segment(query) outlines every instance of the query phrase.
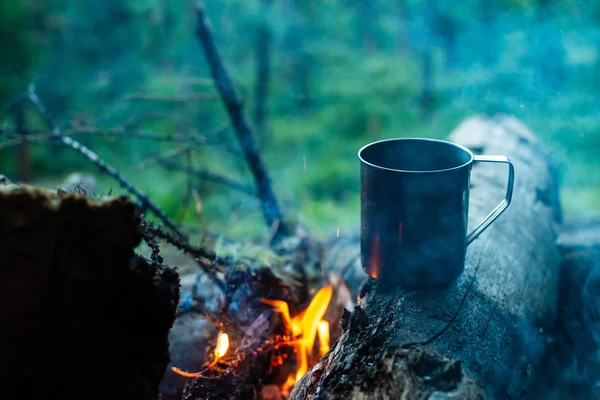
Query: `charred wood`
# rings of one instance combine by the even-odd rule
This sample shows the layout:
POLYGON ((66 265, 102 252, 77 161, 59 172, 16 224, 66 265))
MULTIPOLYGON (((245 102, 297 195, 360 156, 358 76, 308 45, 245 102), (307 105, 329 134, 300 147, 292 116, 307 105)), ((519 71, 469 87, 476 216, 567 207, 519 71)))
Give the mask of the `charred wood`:
POLYGON ((169 360, 167 335, 174 320, 179 294, 179 278, 175 271, 135 255, 133 250, 141 241, 140 218, 134 205, 124 197, 95 200, 69 193, 60 194, 6 183, 0 186, 0 334, 2 398, 17 399, 83 398, 90 399, 157 399, 160 381, 169 360))

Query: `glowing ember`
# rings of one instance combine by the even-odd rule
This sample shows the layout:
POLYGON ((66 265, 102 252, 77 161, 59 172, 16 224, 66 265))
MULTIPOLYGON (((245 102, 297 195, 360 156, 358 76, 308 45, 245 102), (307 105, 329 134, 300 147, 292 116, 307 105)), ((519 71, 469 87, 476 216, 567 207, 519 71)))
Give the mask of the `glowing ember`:
MULTIPOLYGON (((332 284, 319 289, 306 309, 293 317, 291 316, 288 304, 281 300, 261 299, 262 302, 271 306, 281 315, 291 340, 280 342, 275 345, 275 349, 285 346, 292 346, 296 355, 297 365, 296 372, 288 376, 282 387, 283 391, 287 392, 307 373, 309 366, 309 360, 315 357, 313 350, 317 336, 319 340, 318 356, 324 356, 329 350, 330 330, 329 323, 323 319, 329 305, 333 291, 332 284)), ((227 353, 229 346, 229 335, 222 331, 217 338, 217 343, 214 351, 215 359, 202 371, 194 373, 186 372, 174 367, 171 369, 177 374, 191 378, 197 378, 215 366, 219 360, 227 353)), ((288 354, 276 354, 271 360, 271 365, 275 367, 282 366, 288 354)), ((262 348, 258 348, 258 352, 264 351, 262 348)))
POLYGON ((228 349, 229 345, 229 338, 227 334, 223 332, 219 334, 217 341, 217 345, 215 350, 215 354, 217 358, 220 358, 224 356, 228 349))
POLYGON ((378 232, 373 238, 371 249, 371 256, 369 262, 368 269, 368 273, 372 278, 376 279, 379 277, 381 269, 380 250, 380 238, 378 232))
POLYGON ((329 351, 329 323, 322 319, 327 309, 332 296, 332 285, 327 285, 319 290, 315 295, 306 310, 292 318, 290 315, 288 303, 278 300, 260 299, 264 303, 273 306, 276 311, 280 313, 284 322, 293 335, 295 339, 294 341, 281 343, 280 345, 293 345, 298 359, 298 364, 296 373, 288 377, 286 382, 283 386, 283 391, 288 391, 309 370, 308 359, 312 351, 317 334, 319 338, 319 354, 322 356, 329 351))
POLYGON ((193 373, 183 371, 180 369, 172 366, 172 371, 182 376, 190 378, 196 378, 201 376, 201 375, 215 366, 219 359, 225 355, 229 347, 229 338, 227 333, 221 332, 217 339, 217 345, 215 349, 215 358, 213 362, 207 367, 203 370, 199 372, 193 373))

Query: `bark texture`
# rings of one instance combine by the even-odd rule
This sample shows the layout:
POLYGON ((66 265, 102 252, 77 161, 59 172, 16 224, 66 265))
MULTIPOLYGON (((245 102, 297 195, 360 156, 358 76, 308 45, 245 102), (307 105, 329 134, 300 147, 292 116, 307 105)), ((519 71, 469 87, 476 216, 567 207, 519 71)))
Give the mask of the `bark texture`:
POLYGON ((71 194, 58 194, 0 182, 0 311, 1 397, 8 399, 56 399, 60 398, 113 399, 157 399, 160 381, 169 360, 167 335, 174 319, 179 293, 179 281, 176 272, 147 262, 132 251, 141 241, 140 218, 134 205, 124 197, 95 201, 71 194))
POLYGON ((532 387, 531 397, 552 400, 566 399, 583 400, 600 398, 600 230, 600 219, 585 218, 580 220, 570 218, 561 231, 558 242, 562 257, 557 323, 552 332, 552 338, 540 370, 537 374, 535 383, 532 387))
MULTIPOLYGON (((449 140, 468 147, 476 154, 507 155, 515 165, 515 185, 512 203, 506 212, 468 248, 465 272, 452 286, 442 290, 431 290, 382 292, 375 281, 368 280, 360 291, 361 300, 352 313, 347 313, 344 333, 328 354, 294 388, 290 399, 342 399, 383 398, 478 398, 482 395, 468 376, 491 398, 519 399, 525 394, 544 351, 545 331, 555 325, 560 257, 556 244, 557 228, 562 219, 555 170, 548 154, 529 130, 514 118, 504 115, 491 117, 474 117, 465 121, 450 135, 449 140), (425 360, 413 364, 414 357, 425 360)), ((472 170, 469 225, 472 229, 503 199, 507 177, 506 167, 477 163, 472 170)), ((344 276, 357 276, 359 258, 339 268, 344 276)), ((353 253, 359 253, 358 239, 353 253)))

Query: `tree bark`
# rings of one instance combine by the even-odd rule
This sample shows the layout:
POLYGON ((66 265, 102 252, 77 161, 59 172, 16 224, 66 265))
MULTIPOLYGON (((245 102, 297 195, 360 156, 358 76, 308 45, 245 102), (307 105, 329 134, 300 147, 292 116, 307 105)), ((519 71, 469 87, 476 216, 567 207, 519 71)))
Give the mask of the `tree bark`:
POLYGON ((596 399, 600 397, 600 355, 598 351, 600 347, 600 219, 585 218, 585 220, 569 220, 564 226, 558 239, 558 245, 562 256, 557 321, 547 353, 542 363, 543 368, 537 375, 530 397, 543 399, 558 398, 568 398, 576 400, 596 399))
MULTIPOLYGON (((464 122, 450 136, 449 140, 464 145, 479 154, 506 154, 515 165, 516 174, 513 202, 505 213, 468 248, 465 272, 452 286, 442 290, 384 292, 370 279, 362 288, 360 301, 352 313, 348 312, 342 322, 344 333, 332 349, 294 388, 290 399, 328 399, 397 398, 427 398, 437 391, 460 398, 480 398, 481 394, 468 376, 491 398, 520 399, 527 389, 544 349, 544 331, 555 324, 560 257, 556 243, 556 230, 560 217, 556 176, 549 156, 529 130, 514 118, 498 115, 490 118, 474 117, 464 122)), ((504 198, 506 172, 495 165, 474 165, 471 178, 472 186, 468 226, 475 227, 504 198)), ((346 272, 354 273, 360 268, 358 258, 346 272)), ((359 242, 355 240, 355 251, 359 252, 359 242)))
POLYGON ((168 345, 168 332, 174 320, 179 293, 179 278, 175 271, 148 262, 132 252, 141 240, 140 217, 133 204, 123 197, 101 201, 91 201, 82 196, 46 192, 28 187, 0 183, 0 342, 2 361, 0 368, 1 397, 8 399, 34 399, 67 398, 148 400, 157 398, 159 383, 169 360, 168 345))

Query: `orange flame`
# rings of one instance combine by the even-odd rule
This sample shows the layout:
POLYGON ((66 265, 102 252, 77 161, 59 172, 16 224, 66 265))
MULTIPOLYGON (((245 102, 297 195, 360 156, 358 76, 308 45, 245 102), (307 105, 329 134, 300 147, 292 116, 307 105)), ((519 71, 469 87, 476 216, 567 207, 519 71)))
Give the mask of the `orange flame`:
POLYGON ((229 347, 229 338, 227 333, 221 332, 218 336, 217 341, 217 345, 215 349, 215 360, 207 367, 203 370, 199 372, 193 373, 183 371, 176 367, 172 367, 172 371, 182 376, 190 378, 196 378, 201 376, 201 375, 215 366, 219 359, 223 357, 226 353, 229 347))
POLYGON ((379 276, 381 271, 380 250, 380 238, 378 232, 373 238, 371 248, 371 256, 369 262, 368 269, 368 273, 372 278, 377 279, 379 276))
POLYGON ((330 331, 329 326, 329 322, 325 320, 318 321, 317 331, 319 339, 320 347, 320 356, 324 356, 328 352, 330 348, 329 343, 329 333, 330 331))
POLYGON ((229 347, 229 338, 227 333, 223 332, 219 334, 217 341, 217 345, 215 349, 215 354, 217 358, 220 358, 224 356, 227 351, 229 347))
POLYGON ((327 285, 319 290, 313 298, 305 311, 293 317, 290 316, 289 307, 286 302, 279 300, 260 299, 264 303, 273 306, 275 310, 280 313, 286 325, 297 339, 283 344, 294 345, 295 351, 298 357, 298 366, 295 376, 290 375, 283 387, 283 391, 288 391, 293 385, 297 383, 308 370, 308 358, 312 351, 315 340, 318 334, 320 347, 319 352, 322 357, 329 349, 329 323, 322 319, 327 309, 332 296, 332 285, 327 285))

